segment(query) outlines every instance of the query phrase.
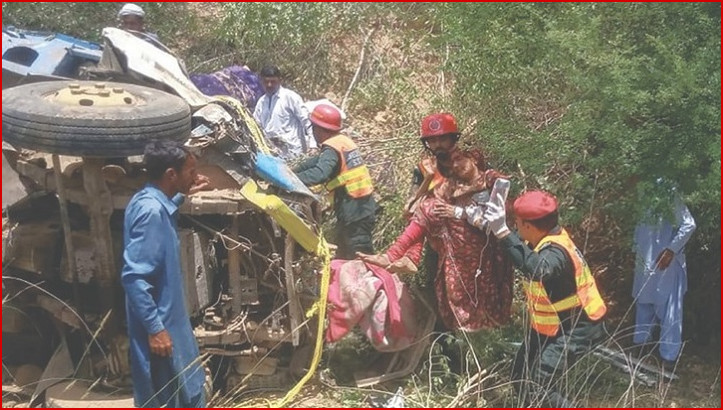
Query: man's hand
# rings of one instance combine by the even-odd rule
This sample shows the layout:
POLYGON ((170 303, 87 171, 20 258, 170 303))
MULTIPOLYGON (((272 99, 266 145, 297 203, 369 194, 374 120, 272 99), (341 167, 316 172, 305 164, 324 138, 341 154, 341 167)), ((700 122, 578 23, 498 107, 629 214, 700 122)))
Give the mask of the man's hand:
POLYGON ((203 190, 206 190, 210 188, 211 181, 206 175, 198 174, 194 182, 189 191, 189 195, 194 194, 203 190))
POLYGON ((170 335, 165 329, 155 334, 149 335, 149 341, 150 349, 152 353, 162 357, 168 357, 171 355, 173 347, 172 341, 170 335))
POLYGON ((463 209, 459 207, 459 211, 457 211, 456 207, 446 203, 438 202, 434 204, 432 212, 433 215, 439 218, 456 218, 461 219, 463 213, 463 209))
POLYGON ((464 210, 467 221, 469 224, 481 230, 486 227, 482 224, 485 222, 483 218, 484 212, 487 206, 483 205, 472 204, 467 206, 464 210))
POLYGON ((498 238, 503 238, 510 234, 510 231, 506 224, 506 216, 504 200, 499 193, 496 201, 494 197, 488 202, 483 217, 484 221, 486 221, 488 230, 494 234, 498 238))
POLYGON ((655 263, 655 270, 663 270, 667 269, 670 265, 674 257, 674 253, 671 249, 665 248, 657 257, 655 263))

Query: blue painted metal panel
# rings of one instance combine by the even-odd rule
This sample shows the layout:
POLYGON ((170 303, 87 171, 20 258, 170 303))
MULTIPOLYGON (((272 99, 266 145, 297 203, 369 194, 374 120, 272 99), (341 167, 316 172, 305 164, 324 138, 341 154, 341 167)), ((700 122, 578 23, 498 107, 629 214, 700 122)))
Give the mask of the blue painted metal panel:
POLYGON ((255 172, 266 181, 290 192, 298 193, 317 198, 301 180, 295 174, 284 161, 274 156, 261 153, 257 153, 255 164, 255 172))
POLYGON ((3 73, 18 78, 29 76, 61 77, 72 78, 77 77, 79 67, 83 64, 90 62, 94 63, 100 60, 102 53, 100 45, 62 34, 36 32, 3 27, 3 73))

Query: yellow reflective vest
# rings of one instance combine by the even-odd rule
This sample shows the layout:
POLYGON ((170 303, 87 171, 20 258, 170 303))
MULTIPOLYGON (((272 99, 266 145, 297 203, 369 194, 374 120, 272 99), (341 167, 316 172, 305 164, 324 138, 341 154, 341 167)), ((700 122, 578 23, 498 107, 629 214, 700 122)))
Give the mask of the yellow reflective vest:
POLYGON ((340 154, 341 162, 339 175, 326 184, 326 189, 331 192, 340 187, 344 187, 351 198, 361 198, 372 194, 374 190, 371 177, 357 146, 349 137, 339 134, 323 142, 322 144, 331 147, 340 154))
POLYGON ((530 315, 532 328, 540 334, 548 336, 556 336, 559 331, 561 324, 558 313, 577 307, 582 307, 591 320, 600 320, 606 312, 606 306, 599 292, 594 279, 588 266, 581 253, 573 243, 567 232, 563 229, 559 234, 549 235, 543 238, 534 249, 536 253, 550 244, 556 244, 564 249, 570 259, 573 263, 576 287, 576 293, 554 303, 551 302, 541 281, 524 281, 523 286, 527 301, 527 307, 530 315))

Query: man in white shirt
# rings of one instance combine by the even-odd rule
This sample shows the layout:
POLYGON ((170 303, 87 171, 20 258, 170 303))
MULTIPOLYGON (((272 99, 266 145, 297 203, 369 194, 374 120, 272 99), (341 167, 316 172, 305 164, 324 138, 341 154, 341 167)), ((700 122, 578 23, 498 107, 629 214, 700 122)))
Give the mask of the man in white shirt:
POLYGON ((146 31, 144 17, 145 19, 145 11, 138 5, 131 3, 126 3, 120 10, 118 13, 119 28, 128 31, 141 38, 155 45, 155 43, 161 43, 157 34, 146 31))
MULTIPOLYGON (((639 346, 636 353, 641 356, 647 355, 653 341, 653 329, 659 325, 660 333, 657 343, 659 355, 662 359, 665 370, 674 371, 682 346, 683 302, 687 287, 687 267, 684 249, 696 228, 696 223, 690 211, 673 187, 672 217, 659 216, 652 218, 650 212, 635 228, 634 237, 636 260, 632 295, 635 299, 636 313, 636 322, 633 342, 639 346)), ((656 184, 664 184, 663 180, 659 179, 656 184)))
POLYGON ((308 110, 304 105, 301 97, 295 92, 281 86, 281 74, 279 68, 275 66, 265 66, 260 73, 261 79, 266 93, 258 100, 254 112, 254 117, 260 125, 267 139, 274 148, 276 155, 285 160, 292 160, 309 151, 317 146, 312 133, 308 110))

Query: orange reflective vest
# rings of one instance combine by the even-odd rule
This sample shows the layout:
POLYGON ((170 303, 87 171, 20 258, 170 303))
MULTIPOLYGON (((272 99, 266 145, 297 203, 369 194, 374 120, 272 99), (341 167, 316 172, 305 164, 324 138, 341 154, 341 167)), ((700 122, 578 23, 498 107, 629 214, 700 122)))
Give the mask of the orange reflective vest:
POLYGON ((418 168, 425 179, 428 175, 426 170, 428 166, 433 167, 434 173, 432 179, 427 188, 427 191, 431 191, 437 186, 441 184, 445 179, 441 174, 438 169, 434 158, 425 158, 418 164, 418 168))
POLYGON ((536 252, 552 244, 556 244, 565 250, 573 264, 576 284, 576 293, 554 303, 551 302, 541 281, 524 281, 523 286, 527 301, 527 307, 530 315, 532 328, 539 333, 548 336, 554 336, 558 334, 561 322, 557 313, 581 306, 591 320, 597 320, 603 317, 606 312, 606 306, 598 290, 594 279, 588 266, 581 253, 572 241, 567 232, 563 229, 559 234, 549 235, 543 238, 535 248, 536 252))
POLYGON ((340 154, 341 162, 340 171, 337 177, 328 182, 325 187, 330 192, 338 188, 344 186, 349 196, 353 198, 361 198, 372 194, 374 189, 368 169, 364 163, 357 146, 349 137, 339 134, 323 142, 322 144, 331 147, 340 154))

